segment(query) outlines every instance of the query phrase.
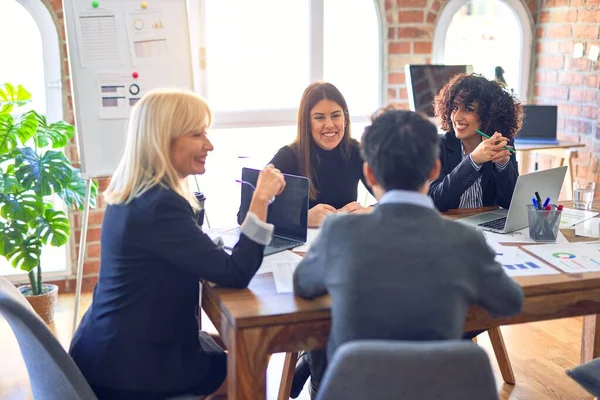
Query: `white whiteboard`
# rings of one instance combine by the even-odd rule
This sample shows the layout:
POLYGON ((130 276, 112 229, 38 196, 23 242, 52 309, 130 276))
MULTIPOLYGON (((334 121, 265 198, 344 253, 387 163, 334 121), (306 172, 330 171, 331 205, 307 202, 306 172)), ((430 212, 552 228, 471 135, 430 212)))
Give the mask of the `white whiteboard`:
POLYGON ((159 87, 194 89, 186 0, 64 0, 64 5, 76 131, 82 175, 86 178, 105 177, 114 173, 124 147, 128 115, 135 101, 149 90, 159 87))

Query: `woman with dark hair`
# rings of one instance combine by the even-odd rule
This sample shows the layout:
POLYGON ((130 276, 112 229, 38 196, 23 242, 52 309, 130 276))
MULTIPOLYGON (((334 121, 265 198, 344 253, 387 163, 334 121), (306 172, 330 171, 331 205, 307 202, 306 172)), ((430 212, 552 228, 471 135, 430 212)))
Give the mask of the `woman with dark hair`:
POLYGON ((497 83, 477 74, 467 75, 461 74, 452 78, 437 94, 434 101, 435 113, 446 133, 442 138, 440 148, 441 173, 438 179, 431 183, 429 193, 439 211, 457 208, 472 208, 497 205, 505 208, 509 207, 518 175, 518 168, 515 154, 505 149, 506 145, 514 149, 514 138, 522 126, 523 114, 522 106, 514 96, 506 91, 497 83), (487 140, 475 131, 481 131, 491 137, 487 140))
POLYGON ((283 173, 308 177, 310 181, 310 194, 308 220, 308 227, 319 227, 326 215, 339 211, 354 212, 367 210, 356 202, 358 182, 362 181, 368 188, 362 172, 363 161, 360 155, 359 143, 350 136, 350 120, 347 104, 342 94, 334 85, 324 82, 316 82, 309 85, 304 91, 298 111, 297 136, 293 143, 280 149, 270 162, 283 173))

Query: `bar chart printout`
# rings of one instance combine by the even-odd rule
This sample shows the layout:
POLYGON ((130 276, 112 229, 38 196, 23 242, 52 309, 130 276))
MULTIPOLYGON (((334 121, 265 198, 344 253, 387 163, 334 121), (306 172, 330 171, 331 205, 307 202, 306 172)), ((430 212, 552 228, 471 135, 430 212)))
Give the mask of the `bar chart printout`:
POLYGON ((510 259, 503 259, 503 257, 496 257, 497 261, 502 265, 506 274, 512 277, 519 276, 548 275, 557 274, 561 273, 554 268, 520 250, 510 259))

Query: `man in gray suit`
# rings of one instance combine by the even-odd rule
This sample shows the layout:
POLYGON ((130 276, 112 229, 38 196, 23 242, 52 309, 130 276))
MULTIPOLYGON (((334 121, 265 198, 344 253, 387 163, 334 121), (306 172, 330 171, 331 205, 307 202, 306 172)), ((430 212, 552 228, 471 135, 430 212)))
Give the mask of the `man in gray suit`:
MULTIPOLYGON (((486 243, 483 235, 472 228, 443 218, 437 211, 428 195, 429 182, 435 180, 440 171, 438 134, 434 125, 414 112, 396 110, 386 112, 374 120, 362 137, 365 176, 379 202, 371 214, 332 215, 325 220, 319 237, 294 273, 294 293, 308 299, 327 293, 332 297, 332 327, 327 350, 328 359, 344 342, 365 339, 402 340, 440 340, 461 338, 467 311, 472 303, 482 307, 495 316, 508 316, 520 312, 523 302, 522 288, 507 276, 495 259, 495 253, 486 243)), ((317 389, 322 371, 311 369, 313 390, 317 389)))

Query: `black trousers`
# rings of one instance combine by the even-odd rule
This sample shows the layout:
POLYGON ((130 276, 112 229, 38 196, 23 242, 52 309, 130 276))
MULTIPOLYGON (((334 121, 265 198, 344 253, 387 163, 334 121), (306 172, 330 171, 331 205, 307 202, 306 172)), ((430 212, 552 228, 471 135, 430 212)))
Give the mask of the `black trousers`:
POLYGON ((200 343, 203 349, 208 356, 209 362, 209 368, 208 373, 202 382, 192 387, 183 389, 161 392, 138 391, 124 390, 103 386, 91 386, 99 400, 162 400, 179 396, 188 395, 207 395, 212 393, 218 389, 225 380, 227 371, 226 355, 224 351, 206 332, 200 331, 199 334, 200 343))

